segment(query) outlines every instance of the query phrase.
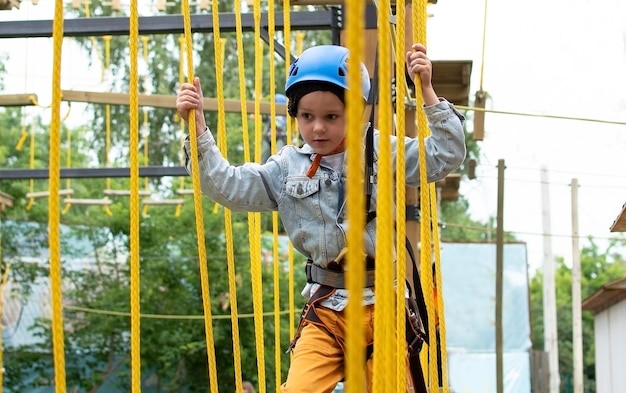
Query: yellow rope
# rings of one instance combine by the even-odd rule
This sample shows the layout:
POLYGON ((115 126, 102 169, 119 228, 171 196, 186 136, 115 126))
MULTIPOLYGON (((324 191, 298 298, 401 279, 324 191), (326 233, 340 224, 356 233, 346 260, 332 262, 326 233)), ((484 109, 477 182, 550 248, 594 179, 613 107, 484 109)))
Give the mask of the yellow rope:
MULTIPOLYGON (((264 329, 262 317, 263 309, 262 271, 260 261, 262 260, 260 235, 261 229, 261 217, 259 213, 248 213, 248 227, 250 247, 250 257, 252 284, 253 302, 253 306, 255 317, 255 338, 257 361, 259 388, 260 393, 266 393, 266 387, 264 337, 264 329)), ((262 90, 263 43, 260 36, 261 24, 261 5, 259 1, 255 1, 253 9, 254 30, 255 64, 254 63, 255 77, 254 83, 255 89, 254 116, 255 122, 254 127, 255 133, 255 162, 259 162, 261 157, 261 135, 262 129, 259 94, 262 90)))
MULTIPOLYGON (((375 277, 376 301, 374 324, 374 391, 381 392, 390 392, 397 385, 396 380, 398 375, 395 369, 397 354, 395 331, 396 321, 395 316, 393 279, 394 261, 392 257, 395 250, 393 239, 394 229, 392 209, 383 208, 377 209, 376 226, 376 273, 375 277)), ((384 157, 391 157, 391 143, 390 139, 392 127, 391 108, 391 65, 389 61, 385 61, 391 52, 389 23, 391 5, 389 0, 378 0, 378 10, 377 50, 381 59, 386 59, 378 62, 378 75, 372 75, 378 82, 378 128, 380 133, 379 146, 379 157, 383 157, 378 162, 377 206, 392 206, 393 200, 393 189, 392 162, 384 157)))
MULTIPOLYGON (((276 386, 280 386, 282 379, 280 366, 282 355, 280 320, 280 315, 277 313, 280 308, 280 266, 278 237, 279 219, 278 212, 274 211, 272 215, 273 255, 273 269, 274 309, 275 313, 274 320, 274 333, 275 383, 276 386)), ((276 112, 275 87, 276 81, 275 54, 275 47, 274 40, 270 38, 268 47, 269 57, 269 77, 270 99, 271 104, 270 111, 270 125, 271 135, 270 148, 271 154, 276 154, 276 121, 276 112)), ((268 0, 268 31, 269 37, 275 37, 275 23, 274 0, 268 0)))
POLYGON ((130 122, 130 215, 130 298, 131 320, 131 392, 136 393, 141 392, 140 323, 140 243, 139 228, 140 224, 139 175, 139 160, 138 156, 139 142, 138 116, 139 112, 138 97, 139 91, 138 68, 139 20, 137 0, 132 0, 130 4, 130 73, 129 88, 130 122))
POLYGON ((481 59, 480 80, 479 87, 479 91, 483 91, 484 70, 486 46, 486 38, 487 20, 488 0, 484 0, 484 7, 483 30, 482 44, 481 59))
POLYGON ((49 186, 50 190, 48 220, 49 234, 50 272, 52 332, 54 367, 54 384, 56 393, 66 393, 63 315, 62 285, 60 239, 60 163, 61 127, 60 109, 62 97, 61 92, 61 68, 62 44, 64 32, 63 27, 63 0, 56 0, 53 24, 53 65, 51 117, 49 144, 50 155, 49 160, 49 186))
MULTIPOLYGON (((238 305, 237 298, 237 288, 235 262, 235 256, 233 236, 232 214, 229 209, 224 209, 224 216, 226 243, 229 292, 233 346, 233 350, 236 391, 242 391, 241 345, 240 342, 238 305)), ((228 159, 228 150, 225 123, 224 98, 222 89, 218 89, 218 127, 217 134, 222 153, 228 159)), ((219 43, 219 48, 216 48, 216 69, 221 71, 224 67, 224 53, 225 39, 219 39, 215 38, 219 43)), ((223 77, 221 72, 216 72, 217 86, 223 86, 223 77)))
POLYGON ((404 138, 405 134, 405 125, 406 116, 403 98, 407 95, 407 83, 401 83, 399 79, 404 79, 405 71, 405 42, 406 26, 405 22, 406 14, 406 5, 404 0, 398 0, 396 4, 396 24, 395 45, 396 49, 395 54, 396 96, 396 118, 397 126, 395 130, 397 135, 396 178, 395 190, 396 196, 396 242, 397 256, 396 277, 398 277, 398 289, 396 293, 396 305, 395 315, 399 317, 396 319, 396 346, 397 350, 396 367, 398 377, 394 391, 401 392, 406 391, 407 379, 407 357, 399 354, 406 354, 406 326, 404 318, 399 318, 405 314, 405 295, 401 284, 406 276, 406 265, 407 251, 405 242, 406 234, 406 216, 404 207, 406 203, 405 169, 406 163, 404 138))
MULTIPOLYGON (((196 225, 196 232, 203 305, 205 326, 205 338, 207 351, 209 378, 211 392, 217 393, 218 389, 217 382, 217 375, 215 354, 211 304, 209 296, 210 292, 205 241, 203 212, 199 170, 196 126, 194 109, 189 113, 189 127, 191 155, 191 168, 193 186, 194 210, 196 225)), ((188 0, 183 0, 181 6, 183 14, 185 42, 188 81, 192 84, 194 79, 191 24, 190 9, 188 0)), ((213 0, 212 9, 214 28, 214 40, 219 40, 219 17, 218 0, 213 0)), ((216 56, 220 52, 218 43, 216 41, 216 56)), ((217 92, 221 91, 221 85, 217 84, 217 92)), ((221 83, 218 78, 217 83, 221 83)))
MULTIPOLYGON (((361 154, 347 154, 347 168, 350 179, 347 186, 347 198, 350 204, 348 211, 348 220, 350 227, 347 236, 348 255, 347 262, 347 288, 349 292, 355 299, 359 299, 365 277, 365 268, 362 255, 363 245, 364 216, 363 212, 365 204, 363 189, 363 158, 361 154)), ((348 78, 346 131, 347 151, 356 152, 362 151, 362 138, 360 133, 355 131, 362 129, 363 106, 359 72, 348 72, 348 78)), ((346 9, 347 26, 346 31, 346 45, 350 52, 348 70, 358 70, 363 56, 364 44, 362 39, 364 28, 363 17, 365 6, 363 1, 347 2, 346 9)), ((346 371, 347 393, 354 393, 366 391, 365 376, 363 361, 365 354, 365 340, 362 334, 349 334, 346 338, 346 371)), ((348 331, 357 332, 361 330, 364 314, 364 310, 361 301, 349 301, 346 310, 347 327, 348 331)))
MULTIPOLYGON (((295 315, 295 280, 294 271, 295 267, 294 262, 294 250, 290 241, 288 244, 288 262, 289 266, 288 277, 288 286, 290 289, 288 293, 288 301, 290 313, 289 316, 289 337, 294 337, 296 324, 295 315)), ((290 0, 284 0, 283 3, 284 37, 285 57, 286 61, 285 65, 285 77, 288 77, 291 55, 291 32, 290 25, 291 23, 290 0)), ((286 138, 287 144, 292 143, 293 137, 294 120, 289 116, 287 116, 286 123, 286 138)))
MULTIPOLYGON (((437 350, 434 320, 431 320, 435 309, 433 294, 432 260, 431 211, 430 197, 434 197, 434 184, 427 183, 427 172, 425 156, 425 139, 429 134, 428 122, 422 109, 424 102, 421 93, 421 83, 416 76, 417 123, 419 148, 421 219, 420 232, 420 268, 421 282, 425 299, 429 312, 428 334, 429 340, 428 352, 423 351, 421 356, 423 363, 428 366, 424 375, 428 377, 428 385, 433 389, 439 386, 437 367, 437 350)), ((426 10, 427 0, 413 0, 413 7, 413 42, 426 43, 426 24, 427 14, 426 10)))

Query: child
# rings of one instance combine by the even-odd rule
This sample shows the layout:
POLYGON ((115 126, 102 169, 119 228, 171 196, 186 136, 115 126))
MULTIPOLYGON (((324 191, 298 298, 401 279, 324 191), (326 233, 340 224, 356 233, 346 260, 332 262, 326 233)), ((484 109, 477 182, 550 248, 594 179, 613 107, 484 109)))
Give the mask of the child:
MULTIPOLYGON (((278 211, 290 240, 295 248, 309 259, 307 266, 308 283, 301 293, 314 303, 314 317, 302 319, 296 339, 292 342, 293 356, 286 382, 281 387, 281 392, 330 392, 344 376, 345 309, 347 302, 347 291, 342 282, 340 253, 346 246, 347 217, 344 196, 346 176, 344 143, 346 132, 363 133, 363 129, 346 130, 345 91, 348 87, 346 64, 348 49, 339 46, 323 45, 306 49, 291 66, 285 89, 289 115, 295 117, 304 145, 300 147, 287 145, 263 164, 249 163, 235 167, 222 157, 203 115, 203 96, 199 79, 183 84, 177 98, 176 107, 181 117, 187 121, 191 109, 195 110, 199 161, 202 190, 209 198, 234 211, 278 211)), ((415 43, 406 55, 406 66, 410 75, 418 75, 431 134, 425 141, 428 182, 440 181, 463 162, 466 151, 463 126, 464 118, 444 99, 438 98, 431 83, 432 67, 423 45, 415 43)), ((406 137, 406 185, 419 186, 418 140, 406 137)), ((366 342, 371 343, 373 338, 373 314, 374 294, 371 282, 364 290, 365 319, 363 323, 366 342)), ((364 241, 369 269, 373 269, 375 250, 375 219, 366 224, 364 241)), ((370 84, 367 68, 361 63, 361 79, 364 101, 369 96, 370 84)), ((396 137, 391 136, 393 157, 387 158, 395 162, 396 137)), ((371 210, 375 210, 376 188, 374 184, 371 199, 371 210)), ((368 384, 371 393, 371 369, 368 368, 368 384)), ((375 147, 380 134, 374 131, 375 147)), ((189 159, 189 141, 184 149, 189 159)))

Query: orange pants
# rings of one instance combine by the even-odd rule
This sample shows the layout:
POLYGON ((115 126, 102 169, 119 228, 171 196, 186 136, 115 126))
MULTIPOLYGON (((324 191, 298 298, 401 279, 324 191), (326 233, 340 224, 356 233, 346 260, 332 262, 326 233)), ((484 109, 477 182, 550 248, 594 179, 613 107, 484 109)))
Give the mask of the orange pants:
MULTIPOLYGON (((306 321, 294 350, 286 382, 281 387, 281 393, 331 393, 334 388, 345 376, 344 365, 345 356, 344 349, 338 342, 334 335, 340 337, 345 340, 346 324, 345 311, 338 312, 322 307, 317 307, 316 312, 328 330, 306 321)), ((367 306, 364 311, 363 330, 365 340, 368 344, 373 341, 374 313, 374 306, 367 306)), ((366 375, 368 391, 372 393, 372 380, 373 362, 371 357, 367 362, 366 375)))

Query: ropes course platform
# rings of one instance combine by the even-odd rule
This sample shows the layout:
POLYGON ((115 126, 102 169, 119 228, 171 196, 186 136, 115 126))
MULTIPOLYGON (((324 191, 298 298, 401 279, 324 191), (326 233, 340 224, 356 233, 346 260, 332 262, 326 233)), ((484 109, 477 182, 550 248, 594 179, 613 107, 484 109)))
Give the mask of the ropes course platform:
POLYGON ((4 95, 0 95, 0 106, 22 106, 35 105, 37 101, 37 95, 33 94, 8 94, 4 95))
MULTIPOLYGON (((130 99, 127 93, 94 92, 84 91, 62 90, 62 96, 64 101, 75 102, 81 102, 95 104, 129 105, 130 99)), ((163 108, 174 109, 176 104, 176 96, 172 95, 153 94, 149 95, 145 94, 139 94, 138 97, 139 106, 146 106, 158 108, 163 108)), ((271 114, 271 105, 275 105, 277 115, 286 115, 286 104, 273 104, 269 102, 260 102, 260 113, 265 114, 271 114)), ((241 113, 241 101, 234 99, 224 99, 224 112, 241 113)), ((204 111, 218 111, 218 100, 215 98, 204 98, 204 111)), ((255 109, 255 101, 246 101, 246 108, 249 113, 253 113, 255 109)))

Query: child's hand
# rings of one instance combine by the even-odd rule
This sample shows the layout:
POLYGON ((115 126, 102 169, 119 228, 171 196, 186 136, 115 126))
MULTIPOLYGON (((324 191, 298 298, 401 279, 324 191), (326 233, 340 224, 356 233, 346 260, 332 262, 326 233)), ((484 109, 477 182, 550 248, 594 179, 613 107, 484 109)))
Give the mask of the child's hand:
POLYGON ((199 78, 195 76, 193 83, 184 83, 177 95, 176 104, 176 108, 178 113, 182 119, 188 122, 190 110, 195 109, 195 115, 197 135, 201 135, 205 131, 206 127, 203 111, 203 95, 199 78))
POLYGON ((406 53, 406 64, 408 72, 416 85, 417 83, 416 77, 419 78, 420 85, 425 106, 433 105, 439 102, 439 100, 432 85, 432 63, 426 54, 426 50, 425 46, 419 43, 416 43, 411 46, 413 50, 406 53))
POLYGON ((421 84, 431 85, 432 75, 432 64, 426 54, 426 49, 424 45, 417 43, 412 45, 413 50, 406 53, 406 62, 408 71, 415 82, 415 75, 419 76, 421 84))

